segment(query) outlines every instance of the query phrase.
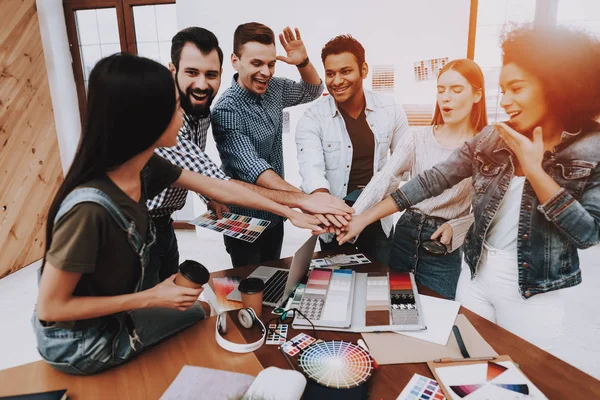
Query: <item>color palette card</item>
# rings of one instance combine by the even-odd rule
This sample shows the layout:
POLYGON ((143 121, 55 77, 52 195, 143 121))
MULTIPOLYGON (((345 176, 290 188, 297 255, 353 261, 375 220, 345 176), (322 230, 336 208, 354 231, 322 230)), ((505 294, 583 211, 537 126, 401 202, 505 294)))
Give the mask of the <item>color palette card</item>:
POLYGON ((281 346, 281 350, 288 354, 288 355, 293 356, 297 355, 300 351, 307 347, 316 341, 316 339, 304 333, 300 333, 293 338, 289 341, 285 343, 281 346))
POLYGON ((365 322, 365 326, 370 326, 387 325, 391 323, 390 318, 390 296, 389 279, 387 275, 382 275, 370 274, 367 279, 366 309, 365 322))
MULTIPOLYGON (((231 310, 242 309, 242 303, 234 301, 228 300, 227 297, 232 291, 238 287, 240 281, 240 277, 225 277, 221 278, 212 278, 213 285, 214 289, 215 301, 213 305, 219 313, 231 310)), ((205 291, 211 287, 205 287, 205 291)))
POLYGON ((436 381, 418 374, 414 374, 413 376, 396 400, 445 400, 446 398, 441 389, 436 381))
POLYGON ((456 364, 445 367, 439 365, 434 369, 439 381, 446 389, 446 393, 452 400, 459 400, 464 398, 472 400, 485 400, 489 399, 508 400, 547 399, 543 394, 521 371, 512 361, 502 361, 492 362, 487 362, 465 365, 456 364))
POLYGON ((415 296, 412 285, 412 281, 409 273, 395 272, 391 272, 389 275, 390 299, 391 303, 391 317, 393 325, 415 325, 419 323, 419 316, 415 299, 415 296))
POLYGON ((354 254, 350 255, 342 254, 338 254, 318 259, 313 259, 311 262, 310 268, 327 268, 336 267, 357 265, 371 263, 371 261, 363 254, 354 254))
POLYGON ((288 324, 270 324, 268 327, 268 331, 266 343, 268 345, 280 345, 284 344, 287 340, 288 328, 288 324))
POLYGON ((227 236, 253 243, 269 225, 270 221, 229 213, 222 213, 223 218, 218 219, 215 214, 212 210, 207 212, 188 223, 219 232, 227 236))

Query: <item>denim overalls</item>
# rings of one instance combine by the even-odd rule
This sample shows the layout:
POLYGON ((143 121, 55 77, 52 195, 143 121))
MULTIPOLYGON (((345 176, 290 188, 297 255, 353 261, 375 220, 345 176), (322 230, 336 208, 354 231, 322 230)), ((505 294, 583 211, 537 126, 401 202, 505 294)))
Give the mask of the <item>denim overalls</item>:
MULTIPOLYGON (((92 319, 63 323, 59 322, 47 324, 40 322, 35 311, 32 320, 40 354, 50 365, 63 372, 74 374, 92 374, 123 363, 144 349, 204 318, 204 311, 197 301, 192 307, 185 311, 163 308, 139 309, 92 319)), ((155 229, 150 217, 148 237, 145 243, 136 229, 134 222, 127 220, 118 207, 106 194, 96 188, 81 188, 73 191, 63 200, 55 219, 55 223, 66 213, 76 205, 85 202, 92 202, 103 206, 126 234, 132 248, 140 258, 141 270, 140 277, 133 292, 138 292, 152 287, 158 284, 158 271, 148 271, 150 250, 155 241, 155 229)))

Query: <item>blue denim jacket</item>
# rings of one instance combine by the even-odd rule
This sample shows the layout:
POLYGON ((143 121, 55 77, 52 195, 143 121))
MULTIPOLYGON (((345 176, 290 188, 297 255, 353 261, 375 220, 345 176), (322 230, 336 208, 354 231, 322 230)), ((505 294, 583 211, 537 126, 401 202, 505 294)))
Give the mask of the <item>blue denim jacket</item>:
MULTIPOLYGON (((560 190, 544 204, 540 203, 529 182, 525 182, 520 210, 518 233, 518 268, 520 294, 526 299, 536 294, 573 286, 582 282, 577 249, 588 248, 600 242, 600 140, 600 125, 596 124, 586 130, 575 133, 564 132, 559 145, 551 152, 547 151, 544 155, 542 167, 560 186, 560 190)), ((475 220, 467 235, 465 247, 465 260, 470 267, 473 279, 476 275, 485 236, 506 192, 514 173, 513 160, 517 158, 501 138, 495 126, 488 126, 452 154, 448 159, 416 177, 392 194, 400 210, 407 209, 427 198, 435 196, 467 177, 473 177, 473 197, 472 203, 475 220)))

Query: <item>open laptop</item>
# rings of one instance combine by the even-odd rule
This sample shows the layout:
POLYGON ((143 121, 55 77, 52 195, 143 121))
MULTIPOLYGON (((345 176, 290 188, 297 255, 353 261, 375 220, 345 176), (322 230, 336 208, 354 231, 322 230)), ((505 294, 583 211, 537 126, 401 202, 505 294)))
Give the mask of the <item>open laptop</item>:
MULTIPOLYGON (((289 270, 280 268, 264 266, 260 266, 247 277, 258 278, 265 282, 265 289, 263 295, 263 304, 267 306, 278 307, 293 293, 296 287, 308 273, 317 240, 317 236, 312 235, 295 253, 289 270)), ((241 294, 236 287, 227 297, 228 300, 237 301, 241 302, 241 294)))

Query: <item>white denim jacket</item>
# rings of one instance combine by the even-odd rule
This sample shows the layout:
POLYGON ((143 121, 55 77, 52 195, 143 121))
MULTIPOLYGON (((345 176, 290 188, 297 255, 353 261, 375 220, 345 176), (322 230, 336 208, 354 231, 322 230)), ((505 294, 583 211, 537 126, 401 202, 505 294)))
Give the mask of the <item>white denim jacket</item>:
MULTIPOLYGON (((314 102, 300 120, 296 129, 296 139, 299 167, 302 180, 301 189, 307 193, 311 193, 317 189, 322 188, 326 189, 333 195, 339 198, 347 196, 347 186, 351 169, 353 151, 352 142, 347 131, 345 122, 337 107, 334 97, 330 95, 314 102)), ((401 105, 395 102, 394 98, 384 95, 365 90, 366 107, 365 112, 367 121, 373 133, 375 142, 374 167, 374 174, 382 169, 388 158, 388 154, 393 151, 400 138, 409 129, 407 117, 401 105)), ((384 228, 393 224, 392 215, 381 220, 384 231, 390 232, 384 228)), ((333 235, 325 234, 320 237, 327 242, 331 241, 333 235)))

